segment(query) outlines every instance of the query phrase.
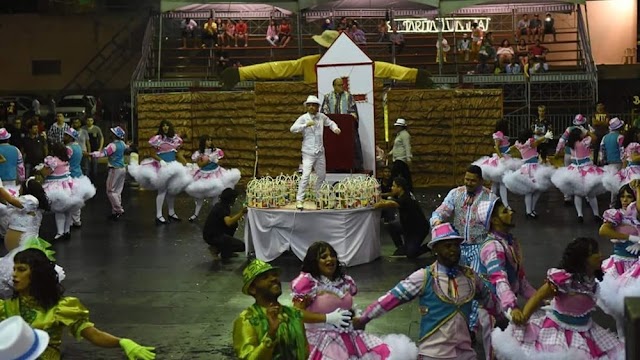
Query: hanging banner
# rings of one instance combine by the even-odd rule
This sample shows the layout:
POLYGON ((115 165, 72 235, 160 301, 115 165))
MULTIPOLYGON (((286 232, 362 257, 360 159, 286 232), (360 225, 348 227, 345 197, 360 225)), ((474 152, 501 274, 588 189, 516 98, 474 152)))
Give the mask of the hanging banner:
POLYGON ((391 28, 396 25, 398 33, 438 33, 441 27, 443 33, 447 33, 458 32, 463 33, 472 31, 471 24, 476 23, 485 31, 489 31, 489 25, 492 18, 486 17, 450 17, 446 18, 437 18, 433 19, 423 18, 401 18, 386 22, 390 29, 391 28))

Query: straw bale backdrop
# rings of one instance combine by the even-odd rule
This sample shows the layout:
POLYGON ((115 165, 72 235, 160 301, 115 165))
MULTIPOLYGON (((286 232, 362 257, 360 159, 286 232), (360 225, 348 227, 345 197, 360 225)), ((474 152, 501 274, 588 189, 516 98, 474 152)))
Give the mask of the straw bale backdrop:
MULTIPOLYGON (((242 172, 241 184, 245 184, 253 176, 257 145, 259 162, 258 176, 294 173, 299 166, 301 135, 289 133, 290 126, 305 110, 303 103, 307 96, 316 92, 315 87, 301 82, 257 82, 254 91, 234 92, 193 92, 138 95, 138 147, 142 158, 148 155, 152 149, 146 141, 156 133, 160 120, 169 119, 174 125, 177 133, 184 139, 183 152, 187 160, 198 147, 198 139, 201 135, 208 134, 213 136, 215 146, 225 150, 225 157, 221 162, 222 167, 237 168, 242 172)), ((382 82, 375 82, 376 111, 376 143, 389 151, 393 143, 393 123, 397 117, 406 118, 409 127, 414 158, 411 169, 416 187, 438 186, 451 186, 461 183, 466 167, 480 156, 490 154, 493 146, 491 138, 495 122, 502 117, 502 90, 391 90, 387 92, 387 99, 389 122, 389 143, 385 144, 382 82)))

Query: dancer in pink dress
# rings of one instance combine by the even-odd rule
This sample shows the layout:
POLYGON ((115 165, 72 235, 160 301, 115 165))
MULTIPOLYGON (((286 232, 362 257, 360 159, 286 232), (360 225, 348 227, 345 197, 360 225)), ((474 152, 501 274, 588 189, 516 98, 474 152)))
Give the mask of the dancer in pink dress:
POLYGON ((206 198, 210 198, 215 202, 224 189, 229 188, 233 189, 241 177, 239 169, 226 169, 218 165, 218 161, 224 157, 224 152, 213 145, 212 139, 210 135, 205 135, 200 138, 199 149, 193 153, 191 159, 198 167, 192 170, 193 176, 193 181, 186 187, 185 192, 195 198, 195 209, 193 215, 187 220, 195 221, 199 215, 201 209, 206 198))
MULTIPOLYGON (((339 263, 336 251, 330 244, 323 242, 316 242, 310 246, 304 259, 301 274, 291 283, 294 306, 308 312, 322 314, 329 314, 338 309, 353 310, 353 298, 357 293, 357 287, 352 278, 344 273, 343 265, 339 263)), ((417 347, 405 336, 391 336, 387 338, 399 340, 387 345, 382 339, 359 330, 355 330, 351 325, 347 327, 337 327, 327 323, 305 324, 307 338, 310 350, 309 360, 336 360, 359 359, 372 360, 399 359, 415 359, 417 355, 417 347), (394 353, 391 355, 392 347, 394 353)))
POLYGON ((591 238, 576 238, 565 248, 560 266, 548 270, 546 282, 526 304, 523 310, 514 309, 511 313, 513 323, 504 330, 495 329, 492 335, 494 349, 499 359, 527 360, 531 359, 550 360, 624 359, 624 345, 613 333, 601 327, 592 321, 591 314, 596 308, 596 300, 597 278, 602 276, 601 259, 597 241, 591 238), (537 312, 543 300, 553 299, 549 308, 537 312))
POLYGON ((496 125, 495 132, 492 136, 494 143, 494 150, 496 151, 491 157, 485 156, 472 163, 478 166, 482 169, 483 179, 492 181, 492 193, 501 198, 502 202, 506 207, 510 208, 508 202, 508 193, 507 188, 503 182, 504 173, 510 170, 512 171, 517 169, 523 164, 521 160, 512 158, 508 153, 510 146, 509 136, 504 136, 508 130, 508 122, 505 120, 500 120, 496 125))
POLYGON ((551 185, 550 179, 554 171, 554 167, 539 164, 537 147, 545 141, 553 138, 553 134, 549 131, 542 137, 537 140, 534 139, 532 130, 524 129, 519 135, 514 147, 518 149, 524 162, 518 171, 508 171, 504 176, 502 181, 510 191, 525 196, 526 218, 533 219, 537 219, 536 205, 543 191, 547 190, 551 185))
MULTIPOLYGON (((604 275, 598 290, 598 305, 616 320, 618 335, 623 338, 624 330, 624 297, 629 296, 620 278, 638 261, 637 251, 640 247, 636 244, 640 241, 640 220, 637 215, 639 203, 635 202, 640 188, 640 181, 636 180, 631 183, 634 187, 633 189, 629 184, 623 186, 617 195, 615 208, 605 211, 603 216, 604 222, 599 231, 601 237, 611 240, 614 245, 613 254, 601 264, 604 275)), ((637 291, 634 296, 640 296, 637 291)))
POLYGON ((640 143, 636 142, 630 142, 624 149, 624 158, 626 166, 616 172, 607 172, 603 175, 602 180, 603 185, 607 191, 616 193, 623 185, 627 184, 632 180, 640 177, 640 143))
POLYGON ((72 151, 61 143, 56 143, 51 146, 50 152, 53 156, 47 156, 44 160, 44 164, 40 164, 36 168, 45 178, 43 187, 50 201, 51 209, 54 213, 57 232, 53 240, 65 239, 66 240, 70 239, 70 229, 72 222, 72 212, 84 205, 84 195, 88 192, 75 183, 70 174, 69 157, 72 151))
POLYGON ((151 154, 151 158, 147 158, 138 164, 132 159, 128 167, 128 171, 143 188, 157 190, 156 203, 156 224, 160 225, 169 223, 163 215, 163 206, 166 198, 168 209, 168 216, 170 221, 182 221, 175 213, 175 196, 184 190, 193 179, 185 166, 186 161, 178 150, 184 141, 175 132, 173 125, 168 120, 163 120, 160 124, 157 134, 150 139, 149 143, 157 153, 151 154))
POLYGON ((573 128, 570 132, 566 144, 571 150, 571 165, 556 170, 550 179, 553 183, 563 194, 574 197, 574 204, 577 212, 579 224, 584 222, 583 211, 583 197, 586 197, 592 210, 596 222, 601 223, 602 219, 599 212, 596 196, 605 192, 606 190, 602 184, 603 169, 594 165, 590 158, 591 150, 591 142, 596 139, 595 133, 583 128, 573 128))

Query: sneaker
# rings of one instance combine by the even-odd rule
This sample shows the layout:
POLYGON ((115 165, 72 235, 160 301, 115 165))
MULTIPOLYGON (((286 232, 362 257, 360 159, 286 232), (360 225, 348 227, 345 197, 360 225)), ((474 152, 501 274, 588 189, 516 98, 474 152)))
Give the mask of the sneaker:
POLYGON ((584 220, 583 216, 578 216, 578 223, 584 223, 584 220))
POLYGON ((304 207, 303 201, 296 201, 296 208, 300 210, 302 210, 304 207))
POLYGON ((73 228, 80 228, 82 227, 82 223, 80 222, 73 222, 71 226, 73 228))
POLYGON ((188 220, 189 222, 193 222, 193 221, 197 220, 198 216, 197 215, 193 215, 189 217, 188 220))

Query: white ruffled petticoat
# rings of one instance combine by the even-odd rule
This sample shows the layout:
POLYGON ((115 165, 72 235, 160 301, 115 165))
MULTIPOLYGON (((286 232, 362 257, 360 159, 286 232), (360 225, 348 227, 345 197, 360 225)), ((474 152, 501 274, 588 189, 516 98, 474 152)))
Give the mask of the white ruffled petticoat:
POLYGON ((76 182, 70 177, 59 179, 45 179, 43 186, 51 205, 51 209, 53 212, 62 213, 84 206, 84 198, 92 193, 95 195, 95 188, 91 183, 81 182, 76 182))
POLYGON ((234 168, 230 169, 225 169, 219 166, 215 170, 205 171, 196 167, 191 167, 191 172, 194 180, 185 188, 185 192, 196 199, 217 198, 225 188, 234 188, 240 179, 241 175, 240 171, 234 168))
POLYGON ((530 194, 537 191, 544 191, 551 187, 551 178, 555 171, 556 170, 552 166, 535 163, 525 163, 518 170, 512 171, 507 171, 503 176, 502 181, 509 191, 521 195, 530 194))
POLYGON ((192 181, 192 177, 189 172, 188 168, 177 161, 173 161, 166 163, 163 167, 158 160, 150 158, 145 159, 139 164, 132 158, 128 168, 128 172, 143 188, 151 190, 167 189, 168 193, 172 195, 176 195, 183 191, 192 181))
POLYGON ((522 159, 515 159, 507 155, 500 157, 494 153, 491 157, 485 156, 475 161, 473 164, 479 166, 482 170, 483 179, 493 182, 502 182, 502 179, 505 173, 509 171, 516 171, 522 164, 522 159))
POLYGON ((565 195, 569 196, 574 195, 584 197, 592 197, 606 192, 602 182, 603 169, 590 163, 578 166, 573 164, 556 170, 551 179, 552 183, 565 195))

